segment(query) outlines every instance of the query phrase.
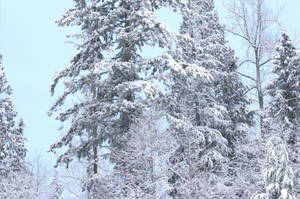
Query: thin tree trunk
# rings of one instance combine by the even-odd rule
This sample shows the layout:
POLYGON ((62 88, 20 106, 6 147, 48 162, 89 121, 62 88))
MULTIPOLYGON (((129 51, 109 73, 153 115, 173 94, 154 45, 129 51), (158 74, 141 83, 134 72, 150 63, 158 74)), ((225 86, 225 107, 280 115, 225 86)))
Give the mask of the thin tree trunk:
POLYGON ((246 60, 241 63, 241 65, 247 63, 253 63, 253 67, 256 67, 256 79, 250 75, 244 75, 240 73, 242 76, 247 78, 255 82, 255 86, 257 90, 257 97, 260 114, 259 115, 259 125, 261 137, 265 137, 263 110, 264 112, 264 98, 262 86, 261 71, 260 72, 261 67, 269 62, 272 58, 268 56, 265 62, 262 61, 267 52, 271 52, 270 49, 272 48, 266 48, 266 45, 270 45, 274 41, 268 40, 273 36, 268 32, 271 30, 273 24, 276 24, 278 17, 277 12, 275 15, 267 12, 266 6, 266 2, 263 0, 231 0, 228 6, 228 10, 232 16, 233 21, 231 29, 227 29, 229 32, 245 41, 247 44, 248 49, 253 49, 254 58, 248 56, 246 60), (249 6, 249 9, 246 7, 249 6))
MULTIPOLYGON (((97 147, 97 143, 94 142, 93 145, 93 173, 96 174, 98 173, 98 166, 97 162, 98 160, 97 156, 98 152, 97 147)), ((97 134, 96 130, 97 132, 97 128, 94 128, 93 131, 94 131, 93 134, 94 139, 96 139, 97 134)))
MULTIPOLYGON (((89 153, 88 156, 88 160, 87 175, 88 179, 91 179, 91 175, 90 166, 89 166, 91 163, 91 157, 89 153)), ((91 193, 89 185, 87 183, 86 187, 87 191, 87 199, 91 199, 90 193, 91 195, 91 193)))
POLYGON ((260 124, 261 137, 264 137, 263 122, 263 116, 261 115, 263 110, 264 110, 264 103, 262 87, 261 82, 260 63, 259 65, 259 62, 258 53, 256 49, 255 53, 256 61, 256 82, 258 98, 260 114, 259 116, 260 124))
MULTIPOLYGON (((92 154, 88 157, 89 159, 88 173, 88 177, 90 180, 93 175, 98 173, 98 163, 97 165, 98 159, 98 154, 97 145, 98 143, 96 142, 97 138, 97 126, 93 125, 95 124, 90 124, 90 127, 91 129, 89 137, 92 137, 93 142, 92 145, 92 154), (92 167, 92 168, 90 167, 91 165, 92 167)), ((88 199, 91 199, 91 188, 93 187, 87 187, 88 193, 88 199)), ((97 95, 97 91, 96 87, 93 91, 93 99, 96 99, 97 95)), ((96 111, 94 107, 92 110, 92 112, 94 112, 96 111)))

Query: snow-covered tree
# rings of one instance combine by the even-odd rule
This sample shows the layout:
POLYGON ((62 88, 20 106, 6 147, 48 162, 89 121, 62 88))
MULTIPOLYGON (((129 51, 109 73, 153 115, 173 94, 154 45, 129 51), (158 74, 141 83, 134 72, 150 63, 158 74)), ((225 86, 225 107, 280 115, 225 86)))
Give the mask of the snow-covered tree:
POLYGON ((24 127, 24 123, 22 119, 20 120, 18 124, 16 122, 17 112, 14 111, 12 100, 12 90, 8 82, 6 77, 4 68, 1 64, 2 60, 2 56, 0 54, 0 127, 1 125, 0 132, 0 198, 7 199, 5 198, 14 199, 37 199, 38 194, 35 192, 34 185, 34 178, 27 170, 25 164, 25 157, 27 151, 24 144, 25 138, 23 133, 24 127))
POLYGON ((237 73, 237 68, 236 59, 234 56, 234 52, 227 44, 225 37, 224 27, 220 25, 218 15, 215 9, 213 0, 189 0, 188 5, 184 10, 184 17, 181 32, 190 34, 202 49, 204 51, 200 55, 200 65, 211 71, 215 78, 210 85, 214 90, 214 96, 220 104, 226 108, 228 112, 227 114, 230 120, 229 129, 223 129, 223 136, 227 138, 230 146, 234 151, 234 144, 239 141, 239 139, 248 133, 249 126, 253 123, 252 118, 253 113, 252 113, 247 109, 247 105, 250 103, 245 94, 247 90, 237 73))
POLYGON ((295 199, 293 192, 293 185, 294 187, 293 179, 294 175, 293 170, 289 165, 288 153, 286 148, 285 141, 278 137, 272 137, 268 140, 267 147, 267 158, 268 166, 262 171, 266 187, 266 192, 264 193, 255 195, 252 199, 295 199))
POLYGON ((0 180, 0 198, 3 199, 59 199, 60 193, 60 189, 53 184, 53 181, 49 186, 50 190, 44 191, 38 190, 36 189, 38 181, 36 180, 37 176, 35 176, 31 173, 25 170, 19 170, 21 171, 8 172, 5 177, 1 177, 0 180))
POLYGON ((295 144, 299 136, 295 134, 299 128, 300 110, 300 56, 289 37, 286 33, 283 33, 279 39, 279 43, 276 48, 276 53, 274 57, 274 63, 275 65, 272 72, 276 74, 275 78, 269 82, 268 89, 268 93, 272 97, 268 109, 268 117, 272 119, 276 125, 276 123, 283 124, 283 132, 280 132, 282 137, 284 137, 289 144, 295 144))
POLYGON ((0 198, 3 199, 45 199, 37 193, 35 189, 35 181, 34 176, 30 175, 29 173, 22 171, 17 171, 15 172, 11 172, 7 173, 6 177, 1 177, 0 180, 0 198))
POLYGON ((176 60, 177 67, 171 68, 167 71, 169 75, 165 82, 169 89, 169 93, 161 100, 161 104, 162 108, 166 109, 170 126, 173 130, 173 136, 178 140, 178 148, 170 160, 173 165, 173 176, 169 179, 169 183, 175 188, 169 194, 175 198, 183 198, 204 197, 201 195, 201 183, 209 181, 203 177, 203 173, 210 171, 218 171, 221 167, 222 161, 224 161, 223 155, 228 154, 227 141, 222 135, 221 128, 228 125, 227 110, 217 101, 215 90, 212 85, 213 79, 216 72, 213 66, 217 61, 211 56, 206 56, 203 52, 202 43, 198 42, 192 29, 198 25, 194 23, 194 16, 202 10, 193 10, 193 5, 182 7, 183 22, 180 29, 180 33, 177 37, 177 42, 176 49, 169 54, 176 60), (206 65, 210 63, 210 67, 206 65))
POLYGON ((49 190, 47 191, 50 193, 47 193, 48 197, 48 199, 60 199, 62 194, 63 189, 62 187, 62 183, 60 182, 58 176, 59 178, 57 171, 56 171, 52 181, 49 186, 49 190))
MULTIPOLYGON (((127 132, 131 124, 140 114, 144 110, 151 105, 153 100, 160 94, 156 85, 150 81, 153 67, 158 67, 159 63, 142 58, 142 48, 146 46, 156 46, 170 48, 172 43, 172 36, 165 25, 157 21, 153 12, 161 7, 176 6, 178 2, 171 0, 123 0, 119 1, 113 0, 104 1, 90 0, 75 0, 75 7, 66 12, 58 22, 59 26, 77 26, 81 27, 81 32, 72 36, 81 39, 78 45, 79 52, 72 58, 70 66, 65 68, 55 76, 51 89, 52 96, 58 83, 64 79, 65 90, 49 111, 50 116, 54 111, 59 113, 57 119, 63 122, 70 121, 70 125, 61 139, 50 147, 52 152, 59 148, 66 147, 66 151, 58 157, 58 163, 68 163, 77 157, 87 159, 92 167, 87 170, 92 174, 98 173, 97 157, 99 148, 106 139, 111 147, 121 149, 114 138, 127 132), (59 109, 67 107, 66 99, 76 94, 85 100, 74 101, 73 105, 63 112, 59 109)), ((161 62, 170 65, 171 61, 165 57, 160 57, 161 62)))
MULTIPOLYGON (((170 122, 173 126, 175 135, 180 141, 180 146, 175 157, 174 164, 189 171, 186 178, 182 172, 180 175, 174 174, 170 182, 174 184, 188 184, 180 181, 190 182, 192 180, 182 180, 192 178, 197 185, 199 179, 208 182, 200 171, 213 171, 213 173, 220 173, 221 167, 226 168, 227 164, 222 165, 225 159, 223 155, 232 159, 240 155, 239 151, 239 146, 247 142, 247 135, 249 127, 252 123, 252 113, 247 110, 248 101, 245 96, 246 88, 242 83, 237 74, 237 67, 234 53, 226 44, 224 33, 224 28, 219 24, 219 20, 214 8, 214 2, 210 0, 189 0, 186 5, 182 7, 183 20, 177 40, 177 47, 175 51, 170 52, 176 61, 178 67, 170 69, 169 76, 167 84, 169 88, 170 92, 162 103, 162 107, 167 107, 170 122)), ((214 197, 212 196, 205 196, 203 191, 201 192, 200 184, 194 187, 189 196, 185 195, 184 197, 214 197)), ((178 186, 171 195, 180 195, 178 186)), ((218 181, 215 179, 210 181, 218 181)))
POLYGON ((14 111, 12 100, 12 90, 7 80, 4 69, 1 63, 2 56, 0 54, 0 127, 1 125, 0 132, 0 176, 4 176, 9 172, 19 171, 25 168, 24 161, 26 154, 26 149, 24 144, 25 140, 23 133, 24 124, 22 119, 17 126, 16 122, 17 112, 14 111))
POLYGON ((128 199, 135 198, 141 198, 150 199, 154 198, 159 199, 167 198, 171 188, 168 181, 171 175, 169 160, 170 157, 177 148, 177 143, 171 132, 169 130, 166 121, 161 113, 147 111, 135 122, 131 125, 128 133, 120 135, 117 143, 122 147, 123 151, 117 150, 112 150, 111 155, 113 160, 116 164, 112 173, 104 175, 99 174, 97 184, 98 188, 94 198, 124 198, 128 199))
MULTIPOLYGON (((281 137, 287 142, 290 156, 290 160, 291 160, 295 169, 296 177, 299 178, 300 176, 298 169, 300 165, 299 149, 300 133, 299 135, 300 127, 299 129, 300 121, 300 55, 294 46, 288 35, 286 33, 282 33, 276 48, 276 53, 274 57, 274 65, 273 72, 277 76, 269 82, 267 91, 271 98, 267 108, 266 117, 268 124, 267 128, 269 128, 271 133, 281 137)), ((296 183, 296 189, 297 193, 300 193, 300 187, 298 187, 298 183, 296 183)))
POLYGON ((265 90, 265 84, 267 79, 265 75, 270 73, 268 65, 272 62, 272 53, 274 52, 275 40, 273 35, 277 33, 278 18, 280 15, 280 11, 276 13, 268 5, 268 1, 264 0, 227 0, 225 3, 228 14, 229 23, 226 29, 236 40, 240 40, 242 44, 238 50, 240 51, 241 59, 239 63, 241 70, 239 74, 241 75, 249 86, 249 92, 255 95, 255 100, 253 101, 258 110, 256 114, 259 120, 258 124, 260 128, 261 137, 264 137, 263 124, 264 120, 263 113, 265 109, 265 100, 266 95, 265 90), (256 91, 255 93, 251 91, 256 91))

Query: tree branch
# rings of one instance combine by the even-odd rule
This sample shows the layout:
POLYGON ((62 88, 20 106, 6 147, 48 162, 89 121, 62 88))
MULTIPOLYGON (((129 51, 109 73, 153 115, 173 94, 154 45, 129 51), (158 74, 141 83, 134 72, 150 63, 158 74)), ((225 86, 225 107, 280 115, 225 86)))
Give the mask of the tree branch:
POLYGON ((255 82, 257 82, 255 81, 257 80, 252 77, 248 75, 238 72, 237 71, 238 74, 251 80, 255 82))
POLYGON ((274 59, 270 58, 268 59, 262 63, 258 65, 260 66, 258 67, 261 67, 273 60, 274 59))
POLYGON ((258 87, 254 86, 250 88, 245 92, 242 94, 245 95, 252 90, 257 88, 258 87))
POLYGON ((250 45, 254 48, 255 46, 254 45, 249 38, 248 38, 243 35, 233 31, 229 29, 227 29, 225 28, 226 31, 230 32, 230 33, 240 37, 247 41, 247 43, 248 41, 250 45))
POLYGON ((249 63, 255 64, 255 62, 251 60, 248 59, 243 61, 237 66, 239 67, 248 62, 251 62, 249 63))

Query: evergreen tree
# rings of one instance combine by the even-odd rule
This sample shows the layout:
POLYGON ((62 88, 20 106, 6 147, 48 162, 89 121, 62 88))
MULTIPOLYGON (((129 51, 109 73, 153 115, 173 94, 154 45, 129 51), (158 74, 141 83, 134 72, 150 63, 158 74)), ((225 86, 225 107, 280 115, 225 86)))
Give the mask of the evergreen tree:
POLYGON ((234 51, 226 45, 224 27, 220 25, 218 16, 215 9, 213 0, 189 0, 188 5, 185 11, 183 22, 181 29, 181 33, 189 33, 203 50, 203 54, 200 54, 201 60, 200 65, 211 71, 212 74, 215 74, 214 79, 210 85, 214 88, 214 96, 221 105, 225 107, 228 112, 227 114, 230 120, 229 129, 223 129, 223 136, 227 138, 232 151, 234 154, 234 145, 241 140, 240 138, 244 137, 248 132, 249 126, 253 124, 253 113, 248 110, 247 107, 250 103, 248 99, 246 98, 245 93, 247 89, 237 74, 238 67, 237 69, 236 59, 234 56, 234 51))
POLYGON ((274 63, 275 65, 272 72, 276 74, 276 78, 269 82, 268 87, 268 94, 272 97, 268 107, 268 111, 267 113, 269 118, 272 118, 272 125, 277 123, 282 124, 283 131, 281 136, 287 139, 288 144, 296 144, 298 136, 292 133, 296 133, 298 129, 299 120, 300 116, 300 104, 299 106, 300 99, 299 95, 300 89, 300 57, 288 35, 284 32, 279 39, 279 44, 276 48, 276 53, 274 57, 274 63))
POLYGON ((13 172, 23 170, 25 167, 24 163, 24 159, 26 155, 26 149, 24 144, 25 140, 23 133, 24 125, 23 120, 20 120, 18 127, 16 123, 17 112, 14 111, 12 100, 12 90, 7 80, 4 69, 1 63, 2 56, 0 54, 0 127, 1 125, 0 134, 0 176, 4 176, 9 172, 13 172))
POLYGON ((206 172, 211 171, 217 172, 220 171, 222 163, 228 151, 227 145, 227 141, 222 135, 221 129, 228 125, 227 110, 217 101, 215 90, 212 85, 216 76, 217 71, 214 66, 217 64, 217 60, 212 56, 204 52, 202 43, 197 40, 195 28, 198 26, 196 17, 200 17, 203 11, 201 7, 194 7, 197 5, 204 5, 204 1, 201 2, 189 1, 187 5, 182 8, 183 20, 177 40, 177 47, 175 51, 171 53, 178 63, 179 70, 170 69, 170 81, 169 85, 170 91, 166 98, 163 106, 168 108, 167 111, 170 124, 174 131, 174 135, 178 140, 179 147, 176 152, 170 160, 173 166, 172 170, 177 172, 168 180, 174 186, 174 190, 170 194, 175 198, 193 198, 202 197, 206 198, 210 195, 203 190, 204 181, 209 184, 215 176, 206 175, 206 172))
POLYGON ((0 198, 7 198, 14 199, 25 198, 23 199, 37 198, 37 194, 33 188, 33 178, 26 169, 25 164, 26 149, 24 143, 26 139, 23 134, 24 128, 24 123, 22 118, 17 125, 16 122, 17 112, 14 111, 12 100, 12 90, 8 82, 6 77, 4 68, 2 65, 2 56, 0 53, 0 127, 1 125, 0 132, 0 198))
MULTIPOLYGON (((222 166, 226 169, 224 179, 225 188, 219 190, 220 192, 217 198, 244 198, 249 197, 249 193, 244 190, 257 188, 250 180, 249 176, 258 176, 258 169, 257 160, 260 154, 256 148, 252 149, 252 145, 253 139, 249 128, 253 125, 253 112, 248 109, 250 102, 246 96, 247 88, 239 77, 238 72, 237 60, 234 56, 234 52, 227 44, 225 37, 224 27, 220 25, 218 16, 214 8, 214 0, 190 0, 189 5, 192 11, 186 13, 192 13, 189 18, 193 28, 187 29, 193 34, 195 39, 203 49, 202 58, 202 65, 207 69, 211 70, 214 75, 214 79, 209 85, 214 91, 214 97, 217 103, 224 108, 225 112, 226 125, 217 127, 228 143, 228 153, 229 163, 222 166)), ((187 18, 184 22, 190 21, 187 18)))
MULTIPOLYGON (((272 134, 276 134, 282 138, 287 142, 290 156, 294 168, 296 168, 296 178, 300 177, 299 168, 300 164, 299 149, 300 133, 299 135, 300 109, 300 56, 289 37, 286 33, 282 33, 276 48, 276 53, 274 57, 274 65, 273 72, 276 76, 273 80, 269 82, 267 89, 268 94, 272 97, 267 108, 267 117, 268 127, 272 134)), ((296 184, 296 191, 298 195, 300 192, 300 185, 296 184)))
MULTIPOLYGON (((228 173, 223 170, 228 166, 222 162, 228 157, 236 162, 231 167, 238 167, 235 165, 242 157, 242 151, 239 146, 250 142, 247 139, 249 131, 249 127, 252 123, 252 113, 248 111, 247 106, 249 102, 245 96, 246 88, 238 77, 236 61, 233 50, 226 46, 224 32, 224 28, 219 24, 219 20, 214 8, 214 2, 210 0, 189 0, 186 5, 182 8, 183 20, 177 40, 177 49, 170 53, 178 63, 178 67, 170 70, 170 82, 168 82, 170 93, 165 100, 164 107, 168 107, 167 111, 170 119, 170 123, 174 125, 175 133, 179 139, 180 146, 172 162, 179 167, 190 170, 184 174, 184 170, 179 175, 175 174, 169 181, 178 187, 170 194, 180 197, 184 197, 180 193, 179 186, 185 182, 190 185, 193 178, 195 186, 187 186, 193 190, 189 190, 189 195, 185 195, 186 198, 202 197, 206 198, 210 197, 214 197, 209 190, 205 193, 203 190, 205 183, 211 181, 216 184, 216 178, 221 173, 228 173), (211 171, 216 174, 209 180, 204 177, 205 171, 211 171), (198 182, 202 180, 202 184, 198 182)), ((181 192, 186 192, 187 187, 184 187, 181 192)), ((217 191, 224 192, 224 187, 217 191)))
POLYGON ((267 146, 267 153, 268 165, 263 171, 264 180, 266 185, 266 193, 259 194, 253 197, 253 199, 295 199, 295 196, 293 194, 293 176, 294 178, 293 169, 289 165, 288 157, 288 153, 284 142, 281 138, 277 137, 273 137, 268 140, 267 146))
MULTIPOLYGON (((59 26, 68 26, 73 25, 81 27, 81 33, 75 36, 83 41, 78 45, 79 51, 72 59, 70 65, 57 74, 51 86, 52 96, 59 81, 64 79, 65 91, 49 111, 50 116, 53 112, 59 112, 57 119, 64 122, 70 119, 71 123, 64 136, 56 143, 51 146, 51 151, 55 151, 57 148, 66 147, 66 152, 59 156, 58 163, 68 163, 77 157, 86 159, 92 167, 87 169, 90 175, 98 173, 97 157, 99 148, 105 140, 109 142, 109 146, 116 150, 122 150, 116 139, 127 132, 132 122, 138 118, 142 111, 149 107, 160 93, 155 83, 151 82, 152 73, 158 70, 152 67, 159 67, 159 63, 143 58, 141 51, 144 46, 155 46, 171 48, 172 36, 164 24, 157 21, 153 12, 161 7, 171 6, 175 8, 178 4, 174 0, 123 0, 119 1, 113 0, 106 1, 86 0, 75 0, 75 7, 66 12, 58 22, 59 26), (65 105, 68 97, 74 95, 84 96, 84 100, 77 102, 65 111, 58 110, 65 105)), ((169 64, 173 62, 160 57, 161 62, 169 64)))

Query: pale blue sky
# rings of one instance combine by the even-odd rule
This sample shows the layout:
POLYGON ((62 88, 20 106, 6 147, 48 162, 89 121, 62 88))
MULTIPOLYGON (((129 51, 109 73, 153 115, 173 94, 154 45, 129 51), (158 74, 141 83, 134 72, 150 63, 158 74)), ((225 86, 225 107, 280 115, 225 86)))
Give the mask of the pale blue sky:
MULTIPOLYGON (((66 10, 72 6, 72 0, 66 0, 0 0, 0 52, 4 57, 4 66, 6 70, 9 82, 14 90, 14 100, 15 108, 24 119, 26 125, 25 134, 28 139, 27 145, 30 155, 40 151, 44 154, 49 149, 49 145, 55 142, 58 137, 58 133, 57 129, 59 125, 53 118, 50 118, 45 114, 54 101, 54 98, 50 98, 49 87, 54 74, 59 70, 68 65, 70 58, 75 52, 73 46, 64 42, 67 34, 73 31, 70 29, 57 27, 54 21, 62 15, 66 10)), ((300 0, 271 0, 272 4, 285 2, 286 6, 282 18, 282 23, 291 34, 296 30, 300 32, 299 22, 300 16, 299 7, 300 9, 300 0)), ((180 20, 178 17, 170 16, 166 11, 160 12, 160 16, 164 16, 166 22, 171 25, 171 29, 174 30, 179 26, 180 20)), ((222 0, 217 0, 216 3, 218 9, 222 8, 222 0)), ((221 10, 219 15, 224 16, 225 12, 221 10)), ((146 50, 149 54, 154 52, 146 50)))

